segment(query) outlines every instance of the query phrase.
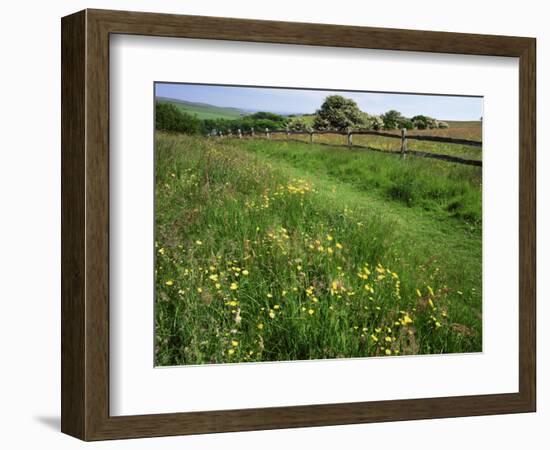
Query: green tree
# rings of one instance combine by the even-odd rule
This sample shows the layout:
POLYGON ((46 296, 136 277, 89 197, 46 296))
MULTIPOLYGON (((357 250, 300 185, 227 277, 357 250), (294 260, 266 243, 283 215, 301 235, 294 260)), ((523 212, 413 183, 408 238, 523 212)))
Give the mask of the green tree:
POLYGON ((319 110, 316 111, 313 125, 315 129, 322 130, 336 129, 342 131, 355 126, 360 126, 362 122, 362 113, 354 100, 338 95, 327 96, 319 110))
POLYGON ((409 130, 415 128, 414 124, 412 120, 407 118, 404 118, 399 124, 399 128, 404 128, 409 130))
POLYGON ((201 122, 197 117, 181 111, 178 107, 171 103, 163 102, 156 102, 155 117, 155 126, 157 130, 183 133, 188 134, 198 134, 201 130, 201 122))
POLYGON ((294 117, 289 124, 289 129, 293 131, 307 131, 309 128, 308 124, 304 118, 300 117, 294 117))
POLYGON ((400 128, 405 119, 399 111, 394 110, 390 110, 385 113, 381 115, 384 125, 384 129, 395 129, 400 128))
POLYGON ((422 129, 435 128, 437 127, 437 123, 436 119, 423 115, 416 115, 411 119, 415 127, 415 128, 422 129))
POLYGON ((260 111, 245 117, 250 118, 256 120, 269 120, 275 122, 280 122, 284 124, 287 121, 285 117, 281 115, 269 112, 260 111))

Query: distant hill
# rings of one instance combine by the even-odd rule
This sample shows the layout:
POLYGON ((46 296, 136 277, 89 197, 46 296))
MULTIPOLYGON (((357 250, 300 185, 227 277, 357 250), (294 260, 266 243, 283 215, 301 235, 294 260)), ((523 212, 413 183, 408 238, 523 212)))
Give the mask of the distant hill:
POLYGON ((446 122, 451 126, 454 127, 481 127, 482 123, 478 120, 467 121, 451 120, 443 120, 446 122))
POLYGON ((182 111, 196 116, 201 119, 235 119, 255 112, 242 109, 230 107, 222 107, 204 103, 194 102, 164 97, 156 97, 157 101, 168 103, 172 103, 182 111))

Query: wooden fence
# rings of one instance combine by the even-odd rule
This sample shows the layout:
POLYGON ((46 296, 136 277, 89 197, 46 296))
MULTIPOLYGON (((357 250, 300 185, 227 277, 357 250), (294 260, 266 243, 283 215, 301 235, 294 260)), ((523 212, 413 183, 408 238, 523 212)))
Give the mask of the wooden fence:
POLYGON ((230 132, 226 135, 218 132, 217 137, 236 137, 240 139, 247 137, 272 139, 274 135, 283 135, 288 140, 303 142, 292 137, 297 135, 308 136, 308 142, 323 145, 364 149, 399 155, 404 159, 409 155, 420 157, 427 157, 457 163, 478 166, 482 166, 482 161, 424 151, 412 150, 408 149, 407 141, 411 140, 428 141, 482 147, 482 142, 471 140, 438 136, 420 135, 408 135, 406 129, 402 129, 400 134, 378 131, 351 131, 347 132, 333 131, 302 131, 280 130, 270 130, 267 128, 262 132, 252 129, 246 132, 239 129, 235 135, 230 132), (353 135, 369 135, 400 139, 400 150, 384 150, 362 145, 353 144, 353 135), (315 142, 315 135, 339 135, 347 137, 347 144, 332 144, 319 142, 315 142))

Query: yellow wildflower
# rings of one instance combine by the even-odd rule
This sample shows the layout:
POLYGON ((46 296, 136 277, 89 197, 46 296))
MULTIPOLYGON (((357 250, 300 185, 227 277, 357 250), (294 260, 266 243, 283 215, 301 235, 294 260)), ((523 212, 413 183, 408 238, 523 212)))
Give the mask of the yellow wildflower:
POLYGON ((402 323, 405 325, 412 323, 413 323, 413 321, 408 314, 405 314, 405 315, 402 320, 402 323))
POLYGON ((173 280, 169 280, 164 283, 168 286, 172 286, 174 283, 174 281, 173 280))
POLYGON ((238 284, 234 282, 232 284, 231 282, 230 289, 233 290, 237 290, 238 288, 238 284))
POLYGON ((313 315, 315 311, 313 309, 309 309, 308 312, 309 315, 313 315))
POLYGON ((231 344, 233 347, 237 347, 239 344, 240 343, 236 340, 232 340, 231 343, 231 344))

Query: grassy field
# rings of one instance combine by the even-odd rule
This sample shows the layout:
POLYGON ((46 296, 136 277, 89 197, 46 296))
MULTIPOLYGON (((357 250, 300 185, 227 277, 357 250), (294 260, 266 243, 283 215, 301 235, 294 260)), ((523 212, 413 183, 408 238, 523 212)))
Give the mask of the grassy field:
POLYGON ((158 101, 172 103, 179 109, 184 112, 195 116, 200 119, 228 119, 228 120, 240 118, 245 112, 235 108, 226 108, 212 105, 189 102, 170 100, 162 98, 158 101))
MULTIPOLYGON (((416 129, 408 130, 408 135, 425 135, 446 137, 472 140, 477 141, 482 141, 482 121, 447 121, 450 127, 448 128, 443 128, 419 130, 416 129)), ((397 135, 401 134, 400 130, 387 130, 397 135)))
POLYGON ((481 168, 419 158, 400 159, 392 155, 327 146, 260 140, 220 140, 156 133, 156 356, 156 365, 168 365, 270 361, 481 351, 481 168))
MULTIPOLYGON (((407 149, 412 150, 462 157, 467 159, 478 160, 482 160, 482 148, 478 147, 459 144, 424 141, 420 141, 412 139, 407 139, 407 149)), ((381 136, 369 135, 353 135, 353 145, 370 147, 376 149, 386 151, 400 151, 401 140, 399 139, 381 136)), ((347 136, 339 135, 325 134, 327 135, 315 135, 315 143, 339 145, 347 145, 347 136)), ((309 135, 292 135, 293 139, 302 141, 305 143, 309 142, 309 135)), ((286 140, 286 135, 282 134, 273 134, 273 138, 279 140, 286 140)), ((423 134, 437 135, 437 130, 424 130, 433 132, 423 134)), ((422 130, 412 130, 417 132, 422 130)))
MULTIPOLYGON (((480 147, 457 144, 425 141, 420 141, 412 139, 408 139, 407 144, 409 150, 421 151, 431 153, 435 153, 460 157, 468 159, 478 160, 482 160, 482 148, 480 147)), ((408 130, 408 136, 421 135, 438 136, 445 137, 465 139, 477 141, 482 141, 482 125, 480 121, 449 121, 450 128, 444 129, 408 130)), ((363 135, 353 135, 353 141, 354 145, 365 146, 386 151, 396 151, 400 149, 400 139, 379 136, 363 135)), ((347 139, 345 136, 333 135, 317 135, 314 140, 319 143, 341 145, 347 145, 347 139)), ((301 140, 304 142, 308 142, 310 138, 306 135, 294 135, 293 139, 301 140)), ((401 135, 401 130, 384 130, 385 133, 393 133, 397 136, 401 135)), ((275 135, 273 137, 279 140, 286 140, 285 135, 275 135)), ((313 116, 304 116, 309 119, 313 120, 313 116)))

